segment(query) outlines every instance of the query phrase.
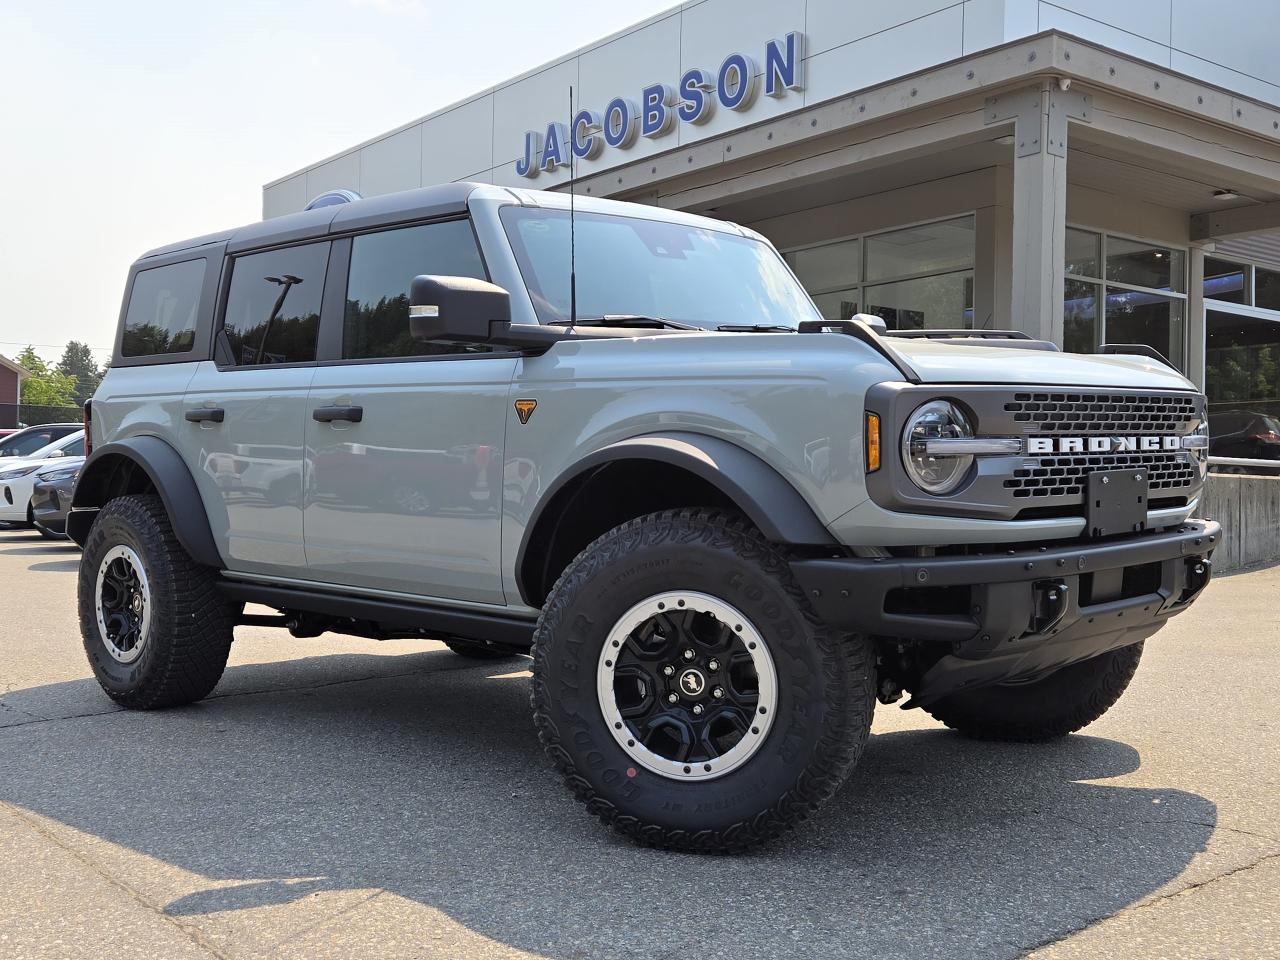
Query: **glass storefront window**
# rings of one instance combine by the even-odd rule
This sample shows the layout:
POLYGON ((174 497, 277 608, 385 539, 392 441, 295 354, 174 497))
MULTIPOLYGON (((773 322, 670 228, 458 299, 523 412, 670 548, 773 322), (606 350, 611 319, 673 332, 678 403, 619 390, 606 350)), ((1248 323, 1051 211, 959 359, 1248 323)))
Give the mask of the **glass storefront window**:
POLYGON ((1098 348, 1100 336, 1099 323, 1099 310, 1100 288, 1098 284, 1071 279, 1066 279, 1065 285, 1064 336, 1063 351, 1074 353, 1092 353, 1098 348))
POLYGON ((1066 233, 1066 245, 1065 272, 1069 275, 1092 277, 1099 277, 1100 249, 1100 234, 1073 228, 1067 228, 1066 233))
POLYGON ((1255 291, 1254 304, 1259 307, 1267 309, 1280 310, 1280 272, 1259 268, 1255 269, 1255 291))
POLYGON ((1184 367, 1183 347, 1185 336, 1183 327, 1184 315, 1184 301, 1142 291, 1134 291, 1108 287, 1106 297, 1105 336, 1108 343, 1126 343, 1151 345, 1180 369, 1184 367))
POLYGON ((975 217, 965 216, 786 252, 786 259, 827 320, 847 320, 861 311, 882 317, 890 328, 971 328, 973 324, 973 299, 975 248, 975 217), (862 278, 879 282, 863 285, 862 278))
POLYGON ((866 312, 880 316, 890 329, 926 329, 971 328, 973 324, 973 271, 955 273, 866 287, 866 312))
POLYGON ((1280 469, 1280 321, 1247 317, 1210 310, 1207 314, 1206 345, 1206 392, 1209 402, 1210 454, 1216 456, 1276 460, 1280 469))
POLYGON ((812 296, 821 313, 824 320, 834 321, 849 320, 856 314, 860 312, 860 290, 855 289, 816 294, 812 296))
POLYGON ((1086 353, 1096 351, 1101 344, 1138 343, 1153 347, 1182 370, 1185 362, 1186 272, 1186 251, 1077 228, 1067 228, 1064 263, 1063 348, 1069 352, 1086 353))
POLYGON ((1248 290, 1248 266, 1205 256, 1204 271, 1203 294, 1204 298, 1247 305, 1249 301, 1248 290))
POLYGON ((1185 292, 1185 255, 1183 251, 1154 245, 1143 242, 1108 236, 1106 244, 1106 280, 1124 284, 1174 292, 1185 292))
POLYGON ((868 281, 890 280, 914 275, 944 273, 973 267, 975 244, 975 217, 968 216, 874 235, 866 237, 866 265, 865 276, 868 281))
POLYGON ((838 290, 856 285, 861 279, 860 240, 855 239, 792 251, 785 257, 805 288, 812 293, 838 290))

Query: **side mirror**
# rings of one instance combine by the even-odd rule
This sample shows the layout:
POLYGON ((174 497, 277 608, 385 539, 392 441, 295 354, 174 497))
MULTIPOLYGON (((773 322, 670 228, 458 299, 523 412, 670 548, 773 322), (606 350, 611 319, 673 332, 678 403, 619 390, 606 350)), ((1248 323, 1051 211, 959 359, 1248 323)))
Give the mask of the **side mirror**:
POLYGON ((505 289, 488 282, 466 277, 421 275, 413 279, 410 289, 409 321, 411 337, 420 340, 444 340, 467 343, 487 343, 535 354, 544 352, 557 342, 578 337, 574 332, 535 324, 512 324, 510 317, 510 296, 505 289))
POLYGON ((50 459, 61 458, 66 456, 65 452, 61 450, 54 450, 49 453, 48 458, 50 459))
POLYGON ((409 314, 410 334, 417 340, 447 340, 468 343, 489 343, 510 328, 510 298, 507 290, 488 282, 466 277, 420 275, 411 282, 409 314))

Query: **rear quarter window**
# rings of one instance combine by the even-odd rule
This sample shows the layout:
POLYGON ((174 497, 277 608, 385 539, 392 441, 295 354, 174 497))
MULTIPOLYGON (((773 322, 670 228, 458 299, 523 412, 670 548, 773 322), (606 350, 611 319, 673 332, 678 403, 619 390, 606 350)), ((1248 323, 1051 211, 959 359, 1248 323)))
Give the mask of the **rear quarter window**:
POLYGON ((135 275, 127 309, 121 344, 121 355, 125 357, 139 357, 183 353, 193 350, 201 295, 207 260, 201 258, 143 270, 135 275))

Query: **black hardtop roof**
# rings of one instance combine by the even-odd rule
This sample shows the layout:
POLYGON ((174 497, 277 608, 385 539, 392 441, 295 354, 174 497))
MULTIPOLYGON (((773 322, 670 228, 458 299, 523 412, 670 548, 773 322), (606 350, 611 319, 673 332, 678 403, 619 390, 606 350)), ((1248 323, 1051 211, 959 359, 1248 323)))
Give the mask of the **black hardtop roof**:
POLYGON ((459 182, 416 189, 359 200, 286 215, 166 245, 146 252, 139 260, 179 253, 208 245, 226 243, 230 253, 321 237, 327 235, 465 212, 467 200, 479 183, 459 182))

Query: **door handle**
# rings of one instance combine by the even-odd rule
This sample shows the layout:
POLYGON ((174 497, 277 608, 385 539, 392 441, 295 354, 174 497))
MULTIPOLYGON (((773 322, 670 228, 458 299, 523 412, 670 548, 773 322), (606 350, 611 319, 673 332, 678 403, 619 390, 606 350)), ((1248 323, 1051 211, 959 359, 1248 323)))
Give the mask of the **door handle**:
POLYGON ((325 423, 340 421, 358 423, 362 421, 363 411, 361 406, 330 406, 315 408, 312 413, 313 419, 318 422, 325 423))
POLYGON ((186 411, 184 415, 187 421, 197 423, 206 422, 223 423, 225 416, 225 410, 221 408, 198 408, 186 411))

